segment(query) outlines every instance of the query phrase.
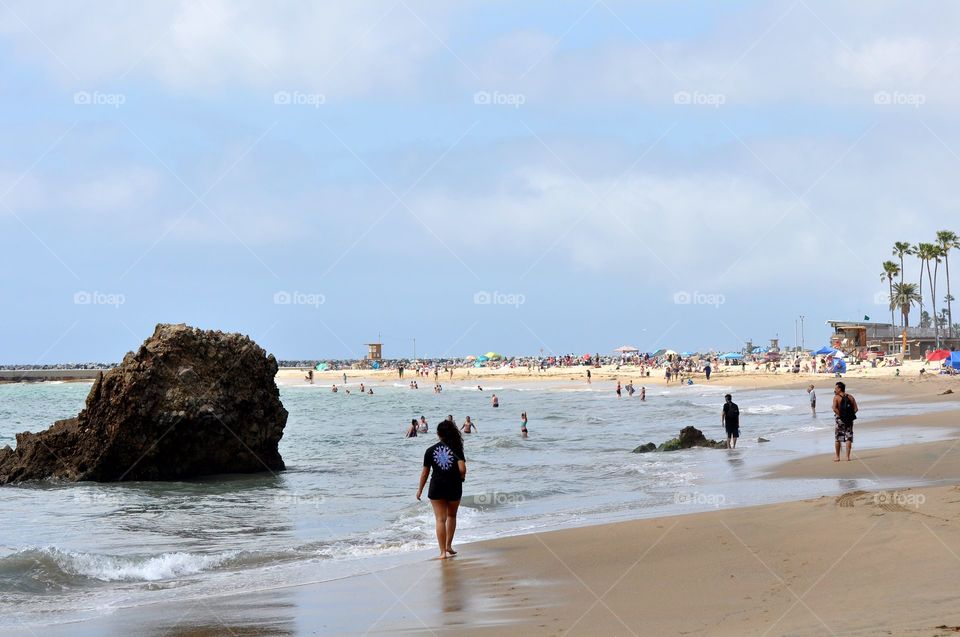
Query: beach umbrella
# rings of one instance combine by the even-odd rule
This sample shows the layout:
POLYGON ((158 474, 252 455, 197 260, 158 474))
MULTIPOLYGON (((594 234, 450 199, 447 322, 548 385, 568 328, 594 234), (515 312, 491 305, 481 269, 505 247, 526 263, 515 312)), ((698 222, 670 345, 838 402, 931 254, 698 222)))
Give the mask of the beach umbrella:
POLYGON ((501 358, 501 355, 498 353, 490 351, 491 352, 487 352, 485 356, 489 360, 497 360, 501 358))
POLYGON ((960 350, 952 352, 948 362, 949 366, 956 370, 960 371, 960 350))
POLYGON ((668 349, 663 351, 663 355, 668 356, 673 356, 677 355, 677 352, 673 350, 668 349))
POLYGON ((475 368, 479 368, 483 366, 483 364, 479 359, 473 363, 475 368))
POLYGON ((813 352, 814 355, 830 355, 834 354, 838 351, 830 346, 825 346, 813 352))
POLYGON ((628 345, 625 345, 615 349, 614 351, 621 353, 635 353, 640 351, 636 348, 628 345))
POLYGON ((743 358, 743 355, 737 352, 729 352, 719 356, 720 359, 729 360, 738 360, 743 358))
POLYGON ((694 353, 687 351, 683 352, 681 352, 681 356, 685 357, 689 357, 694 355, 694 353))
POLYGON ((477 357, 472 355, 468 355, 465 359, 467 361, 473 361, 477 360, 477 357))
POLYGON ((478 357, 477 356, 476 361, 480 362, 484 362, 490 360, 488 356, 484 355, 482 355, 478 357))
POLYGON ((328 368, 328 364, 326 363, 318 363, 315 368, 318 371, 326 371, 328 368))
POLYGON ((951 354, 950 350, 943 349, 932 351, 928 356, 926 360, 929 362, 940 361, 950 358, 951 354))
POLYGON ((760 346, 753 348, 751 353, 756 354, 760 354, 769 352, 769 348, 760 346))

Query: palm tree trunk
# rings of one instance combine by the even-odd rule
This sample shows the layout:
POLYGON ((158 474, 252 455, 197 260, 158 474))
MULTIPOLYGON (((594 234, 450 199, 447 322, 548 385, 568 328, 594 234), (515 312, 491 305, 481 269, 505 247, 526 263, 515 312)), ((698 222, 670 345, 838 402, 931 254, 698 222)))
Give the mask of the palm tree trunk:
MULTIPOLYGON (((890 348, 889 353, 892 357, 895 346, 895 319, 894 308, 892 304, 890 308, 891 314, 891 344, 890 348)), ((888 276, 889 297, 888 298, 892 300, 893 298, 893 285, 892 278, 888 276)))
POLYGON ((938 323, 936 314, 935 285, 935 281, 931 273, 930 264, 930 260, 926 260, 926 266, 927 274, 931 292, 931 298, 932 320, 935 333, 935 348, 939 350, 939 336, 938 323))
POLYGON ((947 289, 947 303, 948 325, 948 338, 952 339, 954 335, 953 330, 952 310, 951 291, 949 268, 948 249, 944 254, 947 289))

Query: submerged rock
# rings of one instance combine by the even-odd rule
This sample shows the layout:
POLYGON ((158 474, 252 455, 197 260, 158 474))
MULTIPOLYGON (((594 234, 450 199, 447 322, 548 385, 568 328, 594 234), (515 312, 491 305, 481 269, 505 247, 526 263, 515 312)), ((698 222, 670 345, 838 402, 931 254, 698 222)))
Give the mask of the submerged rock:
POLYGON ((759 437, 757 440, 758 443, 765 443, 770 442, 769 439, 763 438, 764 437, 759 437))
POLYGON ((678 437, 665 442, 658 446, 653 443, 648 443, 635 448, 632 452, 637 453, 675 451, 695 447, 718 448, 727 448, 727 441, 716 441, 707 439, 701 431, 691 426, 682 429, 678 437))
POLYGON ((98 376, 78 417, 58 421, 45 432, 16 434, 17 447, 0 449, 0 484, 48 478, 76 481, 175 480, 220 473, 248 473, 285 468, 278 447, 288 415, 280 401, 275 379, 277 362, 246 335, 206 331, 184 325, 160 324, 136 353, 128 352, 121 365, 98 376))

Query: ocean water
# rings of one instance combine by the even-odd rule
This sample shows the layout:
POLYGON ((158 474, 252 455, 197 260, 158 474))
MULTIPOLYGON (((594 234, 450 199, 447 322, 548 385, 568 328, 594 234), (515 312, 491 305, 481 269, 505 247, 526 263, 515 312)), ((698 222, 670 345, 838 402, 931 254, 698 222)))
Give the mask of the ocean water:
MULTIPOLYGON (((281 385, 281 398, 290 414, 281 447, 287 471, 172 483, 67 484, 44 483, 0 488, 0 613, 14 625, 29 628, 92 617, 124 607, 326 580, 423 557, 435 544, 430 503, 414 499, 424 449, 435 442, 434 427, 449 413, 460 423, 469 414, 480 432, 465 438, 468 467, 457 538, 462 542, 564 527, 808 496, 825 485, 785 485, 757 477, 772 463, 832 447, 832 418, 811 419, 804 391, 780 390, 737 392, 743 439, 736 451, 696 449, 668 454, 631 454, 633 447, 674 437, 682 426, 695 425, 711 437, 721 439, 720 409, 727 387, 701 385, 648 388, 647 401, 616 399, 611 386, 514 383, 504 386, 446 385, 441 394, 391 381, 372 384, 375 395, 329 391, 329 385, 281 385), (427 417, 432 433, 408 440, 402 437, 411 418, 427 417), (519 437, 520 411, 528 411, 530 438, 519 437), (500 409, 489 406, 493 392, 500 397, 500 409), (759 435, 773 440, 768 445, 754 442, 759 435)), ((42 429, 81 410, 89 383, 0 384, 0 445, 13 444, 15 432, 42 429)), ((861 396, 861 422, 941 408, 861 396)), ((861 444, 889 444, 947 433, 901 431, 861 437, 861 444)), ((821 408, 829 402, 829 391, 821 389, 821 408)))

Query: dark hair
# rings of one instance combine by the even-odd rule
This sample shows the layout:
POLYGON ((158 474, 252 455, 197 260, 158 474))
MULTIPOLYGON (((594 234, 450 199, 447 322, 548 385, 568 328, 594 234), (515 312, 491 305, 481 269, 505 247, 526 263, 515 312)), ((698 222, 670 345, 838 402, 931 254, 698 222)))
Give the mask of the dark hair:
POLYGON ((449 420, 445 420, 437 425, 436 432, 441 441, 454 452, 458 459, 464 460, 463 438, 459 430, 449 420))
POLYGON ((730 394, 725 394, 724 398, 727 400, 732 400, 732 395, 730 394))
POLYGON ((835 385, 840 388, 841 392, 844 392, 845 394, 845 383, 838 381, 835 385))
POLYGON ((411 422, 412 425, 417 426, 418 424, 418 420, 415 418, 413 418, 411 422))

